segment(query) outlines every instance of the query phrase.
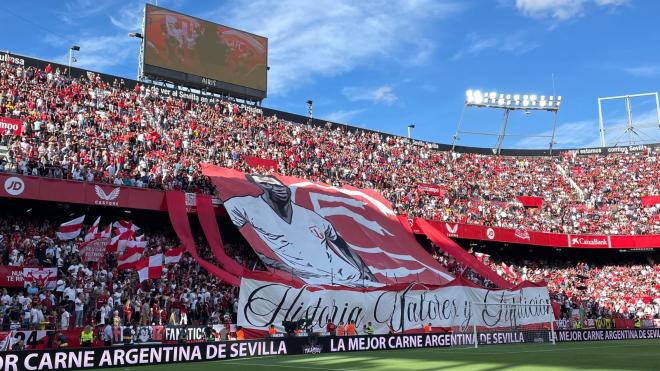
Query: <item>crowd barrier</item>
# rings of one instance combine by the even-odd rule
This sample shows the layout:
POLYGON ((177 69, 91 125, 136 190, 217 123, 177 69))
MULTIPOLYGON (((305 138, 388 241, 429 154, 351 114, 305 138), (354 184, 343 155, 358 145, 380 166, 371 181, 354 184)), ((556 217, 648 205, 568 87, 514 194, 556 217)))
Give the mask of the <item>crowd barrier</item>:
MULTIPOLYGON (((56 350, 13 351, 0 353, 0 371, 31 371, 44 369, 57 370, 72 370, 164 364, 172 363, 209 361, 264 356, 313 354, 405 349, 440 348, 459 346, 470 346, 475 343, 474 333, 440 333, 436 334, 406 334, 339 337, 292 337, 255 340, 165 344, 134 344, 101 348, 60 349, 56 350)), ((555 340, 560 342, 601 341, 613 340, 660 339, 660 329, 566 330, 555 330, 555 340)), ((551 331, 516 331, 476 333, 480 345, 499 344, 537 343, 550 341, 551 331)))

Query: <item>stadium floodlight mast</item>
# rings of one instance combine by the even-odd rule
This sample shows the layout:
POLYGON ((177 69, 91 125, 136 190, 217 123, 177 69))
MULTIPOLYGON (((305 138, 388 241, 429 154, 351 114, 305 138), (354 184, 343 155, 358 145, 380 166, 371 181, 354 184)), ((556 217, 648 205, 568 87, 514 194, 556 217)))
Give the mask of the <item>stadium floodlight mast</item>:
POLYGON ((411 139, 412 139, 412 133, 413 129, 417 126, 415 124, 411 124, 407 126, 407 130, 408 138, 411 139))
MULTIPOLYGON (((494 154, 499 154, 506 134, 510 112, 518 110, 528 113, 532 111, 545 111, 553 113, 553 126, 551 139, 549 145, 550 153, 555 142, 555 138, 557 119, 557 114, 562 103, 562 96, 550 96, 531 94, 519 94, 499 93, 495 91, 485 92, 470 89, 466 91, 466 95, 463 113, 468 108, 481 108, 500 109, 504 111, 502 125, 499 132, 494 150, 494 154)), ((455 148, 456 142, 459 138, 463 121, 463 115, 462 113, 458 125, 457 130, 452 139, 452 150, 455 148)))
POLYGON ((77 60, 74 55, 74 52, 80 51, 80 46, 76 45, 72 45, 69 49, 68 69, 68 74, 70 78, 71 74, 71 69, 73 62, 76 62, 77 60))
POLYGON ((605 134, 606 130, 612 132, 618 129, 623 129, 620 136, 614 140, 614 146, 619 145, 619 140, 627 134, 629 135, 629 145, 643 143, 642 135, 646 136, 651 140, 645 142, 655 142, 658 140, 650 136, 641 129, 658 127, 660 130, 660 100, 658 92, 649 93, 631 94, 619 96, 601 97, 598 98, 598 103, 600 142, 601 148, 606 146, 605 134), (657 122, 647 123, 634 123, 631 102, 631 98, 642 98, 644 97, 653 97, 655 100, 655 114, 657 118, 657 122), (604 128, 603 111, 602 106, 604 101, 616 101, 623 100, 625 104, 626 114, 626 125, 622 126, 604 128), (638 140, 632 140, 634 135, 638 140))

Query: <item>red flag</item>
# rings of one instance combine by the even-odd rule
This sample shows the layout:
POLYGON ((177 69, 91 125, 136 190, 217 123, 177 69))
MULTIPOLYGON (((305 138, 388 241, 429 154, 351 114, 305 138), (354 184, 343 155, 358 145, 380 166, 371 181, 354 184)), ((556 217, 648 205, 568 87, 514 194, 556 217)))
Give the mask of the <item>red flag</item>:
POLYGON ((161 277, 163 266, 163 253, 143 258, 134 263, 135 264, 135 268, 138 272, 140 283, 148 279, 158 279, 161 277))
POLYGON ((79 235, 82 230, 82 226, 85 216, 85 215, 74 219, 70 221, 64 223, 60 225, 58 230, 56 233, 58 239, 63 240, 70 240, 75 238, 79 235))
POLYGON ((180 260, 185 250, 186 249, 182 247, 180 248, 172 249, 170 250, 165 252, 164 257, 164 261, 165 265, 173 264, 177 264, 180 260))

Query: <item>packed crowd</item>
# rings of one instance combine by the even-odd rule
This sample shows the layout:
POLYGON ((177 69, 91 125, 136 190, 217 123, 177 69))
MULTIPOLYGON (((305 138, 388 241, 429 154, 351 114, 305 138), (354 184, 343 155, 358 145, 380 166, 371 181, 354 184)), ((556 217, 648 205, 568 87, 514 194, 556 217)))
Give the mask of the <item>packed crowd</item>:
POLYGON ((338 185, 345 184, 379 190, 400 213, 440 220, 541 231, 572 233, 633 234, 660 233, 660 219, 656 207, 643 208, 639 200, 640 195, 657 195, 658 151, 650 151, 639 154, 613 154, 605 156, 517 157, 493 156, 436 151, 426 146, 414 145, 407 139, 363 131, 350 132, 327 125, 323 128, 290 123, 273 116, 267 117, 243 112, 232 101, 206 105, 158 95, 158 89, 144 85, 127 88, 121 80, 105 81, 91 73, 80 79, 70 79, 64 71, 49 66, 42 70, 3 63, 0 67, 0 115, 21 118, 25 124, 21 135, 0 134, 0 144, 8 147, 6 159, 0 159, 0 171, 122 185, 212 193, 214 187, 201 173, 200 164, 206 162, 253 172, 244 160, 244 155, 275 160, 280 173, 338 185), (541 208, 526 208, 516 200, 516 196, 537 196, 545 200, 541 208), (445 190, 432 195, 418 190, 420 183, 436 185, 445 190))
MULTIPOLYGON (((114 326, 160 324, 212 324, 235 323, 238 288, 224 284, 201 268, 188 254, 184 254, 179 263, 165 266, 160 279, 140 282, 135 269, 117 269, 118 253, 109 253, 97 263, 82 261, 79 248, 83 242, 81 238, 62 242, 55 237, 55 225, 43 217, 32 215, 14 215, 8 210, 0 220, 0 265, 57 267, 58 275, 54 287, 45 287, 36 282, 27 284, 26 288, 3 288, 0 294, 0 323, 3 330, 16 329, 65 329, 87 325, 100 325, 109 323, 114 326)), ((178 240, 168 231, 163 231, 162 227, 150 230, 146 226, 138 232, 145 236, 147 244, 144 256, 154 255, 179 246, 178 240)), ((227 254, 249 269, 259 268, 254 253, 239 241, 226 241, 227 254)), ((211 258, 204 240, 196 240, 199 255, 211 258)))
MULTIPOLYGON (((578 262, 529 258, 505 262, 490 256, 477 253, 478 258, 501 276, 515 282, 529 280, 534 282, 547 281, 550 294, 562 305, 562 318, 570 318, 573 309, 581 310, 585 318, 660 318, 660 266, 651 259, 645 261, 588 263, 584 261, 578 262)), ((479 281, 478 274, 469 276, 479 281)))

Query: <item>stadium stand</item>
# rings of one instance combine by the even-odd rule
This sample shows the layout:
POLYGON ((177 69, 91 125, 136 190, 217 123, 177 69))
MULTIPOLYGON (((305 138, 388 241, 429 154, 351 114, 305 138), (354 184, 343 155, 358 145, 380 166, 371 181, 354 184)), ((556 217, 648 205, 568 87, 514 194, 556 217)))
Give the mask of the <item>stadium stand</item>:
MULTIPOLYGON (((614 235, 660 234, 659 206, 642 203, 642 196, 658 196, 659 150, 651 147, 643 152, 580 156, 566 152, 556 157, 499 156, 441 151, 400 138, 367 131, 347 131, 339 127, 318 127, 289 122, 274 116, 261 116, 242 110, 231 100, 209 105, 159 95, 157 89, 142 85, 129 89, 119 80, 109 82, 90 72, 83 78, 71 78, 62 70, 48 66, 43 70, 0 63, 0 115, 22 119, 26 126, 20 135, 0 135, 0 172, 94 183, 211 194, 216 191, 199 166, 205 162, 249 172, 277 172, 324 183, 375 189, 390 200, 398 214, 441 221, 548 232, 614 235), (542 200, 540 207, 526 207, 519 199, 526 196, 542 200), (420 190, 420 184, 433 185, 433 192, 420 190), (264 159, 256 164, 250 158, 264 159)), ((136 273, 116 269, 116 254, 102 264, 80 264, 79 243, 57 241, 54 222, 47 220, 47 213, 13 213, 18 206, 14 203, 0 219, 0 260, 8 266, 40 265, 57 267, 59 272, 55 293, 33 287, 3 293, 0 303, 4 316, 2 325, 6 330, 42 326, 58 329, 110 322, 117 324, 163 323, 216 324, 234 321, 237 289, 224 285, 188 257, 169 267, 154 288, 138 284, 136 273)), ((547 280, 552 293, 567 309, 587 302, 588 316, 659 317, 660 301, 660 266, 654 262, 611 263, 536 261, 532 257, 521 263, 492 258, 484 262, 509 279, 547 280), (586 289, 577 290, 571 276, 583 275, 586 289)), ((145 228, 148 256, 165 252, 179 245, 166 223, 137 223, 145 228)), ((251 270, 263 268, 251 248, 238 237, 223 242, 227 254, 251 270)), ((493 284, 437 249, 434 256, 450 271, 488 287, 493 284)), ((199 240, 198 253, 208 261, 215 259, 203 240, 199 240)), ((106 222, 115 217, 96 210, 106 222)))

